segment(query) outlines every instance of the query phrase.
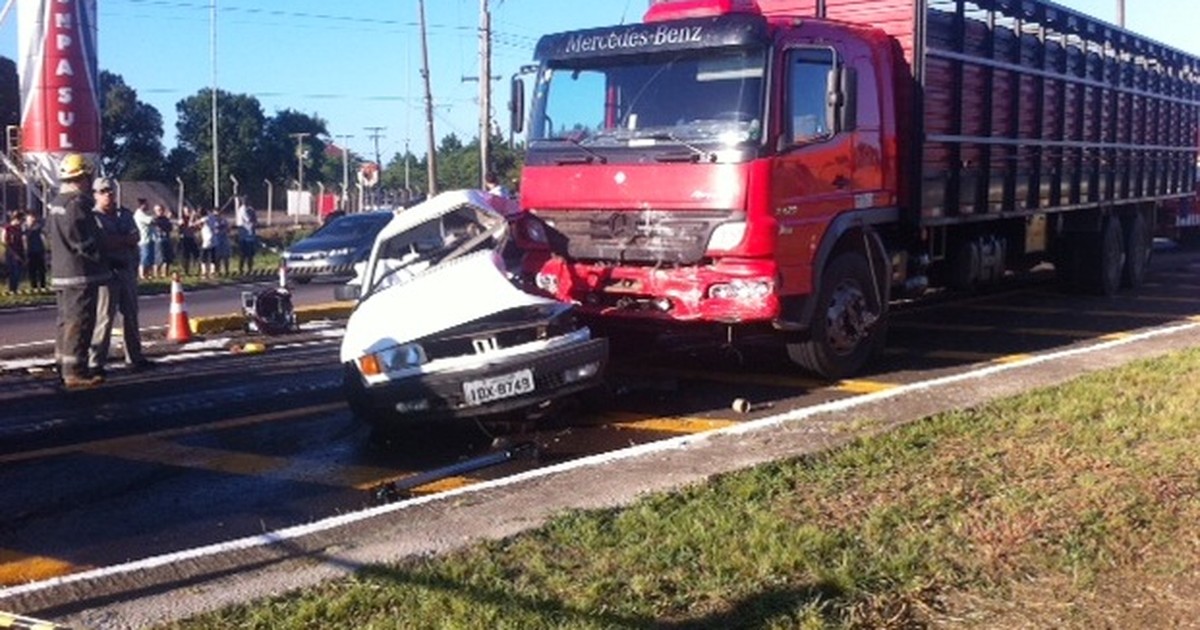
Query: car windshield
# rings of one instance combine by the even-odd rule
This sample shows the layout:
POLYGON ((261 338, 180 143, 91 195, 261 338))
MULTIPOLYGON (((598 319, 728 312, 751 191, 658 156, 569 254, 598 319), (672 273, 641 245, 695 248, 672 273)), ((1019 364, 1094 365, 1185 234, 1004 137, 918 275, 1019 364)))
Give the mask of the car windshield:
POLYGON ((550 61, 543 70, 533 100, 530 141, 564 141, 583 146, 636 145, 638 140, 672 141, 684 144, 714 142, 729 145, 759 140, 763 117, 762 101, 765 53, 759 48, 750 49, 686 51, 652 56, 644 55, 602 59, 550 61))
POLYGON ((372 239, 392 218, 392 213, 373 213, 371 214, 356 214, 346 215, 335 219, 319 229, 312 235, 332 240, 356 241, 372 239))
POLYGON ((371 276, 371 286, 366 295, 373 294, 385 288, 402 283, 435 267, 471 253, 499 247, 506 222, 500 215, 468 205, 464 205, 393 236, 381 243, 371 276))

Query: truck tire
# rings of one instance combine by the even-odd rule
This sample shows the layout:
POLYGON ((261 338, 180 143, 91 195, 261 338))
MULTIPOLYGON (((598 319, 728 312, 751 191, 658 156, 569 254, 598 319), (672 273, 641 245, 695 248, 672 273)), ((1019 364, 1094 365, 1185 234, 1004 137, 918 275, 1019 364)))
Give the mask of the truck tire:
POLYGON ((1089 294, 1106 297, 1114 295, 1120 288, 1125 262, 1124 237, 1119 219, 1115 215, 1105 218, 1100 232, 1084 235, 1082 278, 1082 289, 1089 294))
POLYGON ((1133 217, 1125 222, 1124 238, 1125 258, 1121 281, 1121 286, 1125 288, 1137 288, 1142 286, 1152 253, 1152 242, 1153 238, 1143 213, 1137 211, 1133 217))
POLYGON ((876 290, 872 285, 872 275, 867 260, 860 252, 848 252, 837 255, 824 270, 809 339, 802 342, 787 344, 788 355, 792 361, 804 369, 829 380, 837 380, 857 373, 876 352, 882 349, 886 335, 887 321, 887 305, 883 288, 876 290))

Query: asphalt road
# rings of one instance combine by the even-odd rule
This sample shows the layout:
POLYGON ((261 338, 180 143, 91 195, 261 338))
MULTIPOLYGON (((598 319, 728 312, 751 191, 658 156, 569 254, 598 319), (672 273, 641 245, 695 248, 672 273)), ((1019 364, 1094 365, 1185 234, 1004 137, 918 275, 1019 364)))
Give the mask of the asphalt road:
MULTIPOLYGON (((666 455, 652 454, 635 479, 612 470, 571 496, 547 496, 535 488, 520 491, 539 503, 483 515, 446 507, 419 513, 396 511, 320 534, 319 558, 343 558, 335 563, 310 560, 311 547, 289 538, 288 552, 204 552, 213 563, 169 555, 236 540, 406 504, 379 505, 377 487, 497 452, 496 444, 533 443, 534 455, 416 487, 411 496, 432 496, 545 470, 694 436, 733 430, 838 405, 850 405, 914 388, 917 403, 931 399, 923 384, 954 381, 966 374, 1037 363, 1037 357, 1105 348, 1098 354, 1111 361, 1121 348, 1104 346, 1183 322, 1200 322, 1200 253, 1178 252, 1157 257, 1145 288, 1111 298, 1062 295, 1045 278, 973 297, 954 296, 897 307, 887 354, 859 379, 828 383, 798 375, 778 348, 751 338, 731 347, 687 336, 661 340, 657 348, 624 348, 613 360, 609 393, 550 410, 537 426, 456 426, 434 434, 414 434, 408 443, 378 444, 351 418, 339 396, 336 331, 270 339, 266 354, 249 355, 218 351, 165 356, 161 369, 145 374, 114 373, 104 389, 63 395, 47 377, 13 369, 0 376, 0 606, 94 625, 120 609, 121 618, 105 627, 137 627, 136 619, 165 619, 227 602, 234 592, 214 585, 229 575, 244 582, 238 597, 273 592, 295 582, 250 577, 299 552, 315 568, 308 580, 353 568, 350 555, 332 551, 383 545, 389 554, 453 547, 477 531, 499 536, 534 524, 549 510, 566 506, 617 504, 648 489, 667 487, 777 452, 787 440, 768 426, 755 455, 715 454, 674 468, 666 455), (22 595, 2 587, 61 575, 85 575, 91 569, 97 576, 22 595), (168 558, 152 567, 105 572, 107 567, 151 557, 168 558), (422 529, 435 515, 452 513, 457 520, 422 529), (750 402, 749 414, 731 409, 737 398, 750 402), (188 587, 188 598, 169 596, 178 587, 188 587), (156 609, 138 602, 157 598, 156 609), (634 487, 614 488, 617 478, 634 487)), ((784 452, 795 454, 833 442, 866 416, 857 412, 836 417, 837 432, 813 433, 784 452)), ((961 405, 1008 381, 999 373, 949 387, 961 405)), ((1018 386, 1045 384, 1074 374, 1066 367, 1018 386)), ((900 399, 883 412, 900 414, 906 406, 900 399)), ((458 506, 487 502, 459 499, 458 506)), ((1183 343, 1200 342, 1194 331, 1183 343)))

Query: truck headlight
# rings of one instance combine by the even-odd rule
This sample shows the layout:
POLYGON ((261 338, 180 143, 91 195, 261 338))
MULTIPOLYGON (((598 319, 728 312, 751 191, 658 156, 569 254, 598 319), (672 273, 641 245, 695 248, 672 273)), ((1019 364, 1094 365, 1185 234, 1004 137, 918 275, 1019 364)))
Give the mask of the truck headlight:
POLYGON ((385 373, 418 367, 427 361, 423 348, 417 343, 396 346, 359 358, 359 366, 362 373, 367 376, 373 376, 385 373))
POLYGON ((737 279, 728 283, 716 284, 709 287, 708 296, 714 299, 719 299, 749 301, 755 301, 763 299, 770 295, 774 288, 774 282, 770 280, 747 280, 737 279))
POLYGON ((713 232, 710 238, 707 249, 710 251, 730 251, 739 245, 742 241, 746 232, 746 223, 742 221, 720 224, 713 232))

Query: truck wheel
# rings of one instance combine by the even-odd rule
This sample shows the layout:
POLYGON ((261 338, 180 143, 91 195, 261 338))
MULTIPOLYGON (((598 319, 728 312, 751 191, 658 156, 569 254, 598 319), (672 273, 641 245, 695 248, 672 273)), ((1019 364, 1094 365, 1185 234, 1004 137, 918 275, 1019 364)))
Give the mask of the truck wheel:
POLYGON ((1119 219, 1115 216, 1106 217, 1100 233, 1087 235, 1083 250, 1083 289, 1088 293, 1105 297, 1114 295, 1120 287, 1125 263, 1124 237, 1119 219))
POLYGON ((836 257, 824 270, 810 337, 807 341, 787 344, 788 355, 795 364, 826 379, 837 380, 858 372, 872 355, 882 348, 886 334, 886 301, 879 298, 883 290, 876 291, 872 286, 872 276, 868 263, 861 253, 847 252, 836 257))
POLYGON ((1131 220, 1126 223, 1124 233, 1125 261, 1121 281, 1121 286, 1127 288, 1138 288, 1144 283, 1145 275, 1152 253, 1152 235, 1142 212, 1136 212, 1131 220))

